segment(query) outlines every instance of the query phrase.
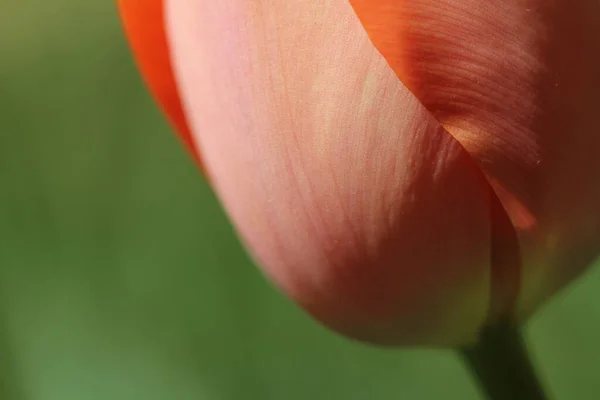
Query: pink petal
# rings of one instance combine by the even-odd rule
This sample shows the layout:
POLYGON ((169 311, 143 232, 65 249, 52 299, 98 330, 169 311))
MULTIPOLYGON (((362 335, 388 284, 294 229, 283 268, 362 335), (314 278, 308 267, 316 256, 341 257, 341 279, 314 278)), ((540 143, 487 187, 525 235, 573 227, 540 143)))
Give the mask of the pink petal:
POLYGON ((263 269, 280 287, 318 319, 334 329, 355 338, 385 344, 452 344, 470 341, 486 319, 490 305, 491 223, 491 191, 487 182, 470 157, 403 86, 369 40, 349 4, 338 0, 167 0, 168 29, 175 70, 187 116, 214 186, 245 244, 263 269))

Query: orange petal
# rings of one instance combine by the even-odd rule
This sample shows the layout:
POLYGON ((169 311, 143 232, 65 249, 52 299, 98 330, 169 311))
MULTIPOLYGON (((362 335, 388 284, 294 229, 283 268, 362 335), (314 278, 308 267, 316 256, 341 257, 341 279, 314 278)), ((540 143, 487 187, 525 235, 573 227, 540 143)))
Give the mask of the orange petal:
POLYGON ((405 14, 407 0, 350 0, 351 4, 373 43, 382 54, 391 67, 402 80, 407 77, 407 68, 405 64, 406 58, 406 52, 405 35, 407 26, 405 14))
POLYGON ((369 40, 348 2, 337 0, 252 0, 168 1, 168 28, 175 69, 192 130, 203 151, 204 160, 216 190, 246 245, 268 276, 303 307, 328 326, 351 337, 381 344, 455 344, 473 340, 488 315, 492 295, 490 266, 495 253, 491 239, 493 194, 480 169, 456 140, 445 131, 400 82, 369 40))
POLYGON ((197 162, 201 164, 200 157, 189 129, 179 96, 179 91, 173 75, 169 49, 165 33, 164 18, 164 0, 118 0, 118 6, 124 28, 138 65, 145 80, 150 90, 188 148, 192 153, 197 162))

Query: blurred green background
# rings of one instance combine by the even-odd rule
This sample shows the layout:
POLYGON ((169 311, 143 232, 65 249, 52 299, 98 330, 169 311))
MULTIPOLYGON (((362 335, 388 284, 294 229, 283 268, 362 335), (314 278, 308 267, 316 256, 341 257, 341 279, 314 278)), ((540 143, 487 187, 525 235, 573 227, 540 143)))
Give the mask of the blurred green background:
MULTIPOLYGON (((346 341, 317 325, 268 285, 244 253, 213 194, 158 112, 138 76, 120 30, 114 4, 111 0, 6 0, 0 1, 0 399, 15 400, 125 399, 290 400, 307 399, 478 399, 478 392, 457 358, 450 351, 380 350, 346 341)), ((597 399, 600 392, 600 268, 595 269, 548 304, 526 330, 539 370, 558 399, 597 399)))

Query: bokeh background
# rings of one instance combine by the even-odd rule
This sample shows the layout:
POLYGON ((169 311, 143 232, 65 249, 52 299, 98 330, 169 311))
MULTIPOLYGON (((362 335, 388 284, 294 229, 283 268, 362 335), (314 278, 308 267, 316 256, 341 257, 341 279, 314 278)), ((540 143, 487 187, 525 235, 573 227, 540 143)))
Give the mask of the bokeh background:
MULTIPOLYGON (((137 74, 120 28, 113 0, 0 0, 0 398, 8 400, 187 400, 422 399, 479 399, 478 391, 453 353, 439 350, 379 350, 344 340, 319 326, 268 285, 242 249, 217 200, 153 104, 137 74)), ((600 265, 549 303, 527 326, 527 335, 538 369, 557 399, 598 399, 600 387, 600 265)))

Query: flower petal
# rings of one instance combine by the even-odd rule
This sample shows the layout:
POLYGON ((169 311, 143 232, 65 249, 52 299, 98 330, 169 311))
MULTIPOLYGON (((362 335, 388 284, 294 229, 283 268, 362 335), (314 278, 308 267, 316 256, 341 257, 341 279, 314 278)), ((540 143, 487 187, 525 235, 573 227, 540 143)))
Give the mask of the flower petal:
POLYGON ((177 131, 187 147, 192 153, 200 165, 200 160, 182 108, 177 86, 174 80, 164 23, 164 0, 118 0, 118 6, 123 26, 139 67, 151 91, 177 131))
POLYGON ((523 258, 523 285, 517 311, 523 319, 543 301, 589 266, 600 250, 600 157, 600 114, 597 107, 600 87, 600 3, 596 1, 532 0, 512 1, 466 0, 349 0, 373 42, 399 77, 435 116, 466 148, 486 173, 519 232, 523 258))
POLYGON ((431 116, 397 78, 369 40, 349 4, 338 0, 223 0, 219 1, 167 0, 168 34, 173 51, 176 76, 193 133, 200 146, 210 179, 247 246, 268 275, 295 300, 325 324, 351 337, 382 344, 455 344, 472 340, 487 316, 490 301, 491 217, 493 198, 489 184, 468 153, 431 116))

